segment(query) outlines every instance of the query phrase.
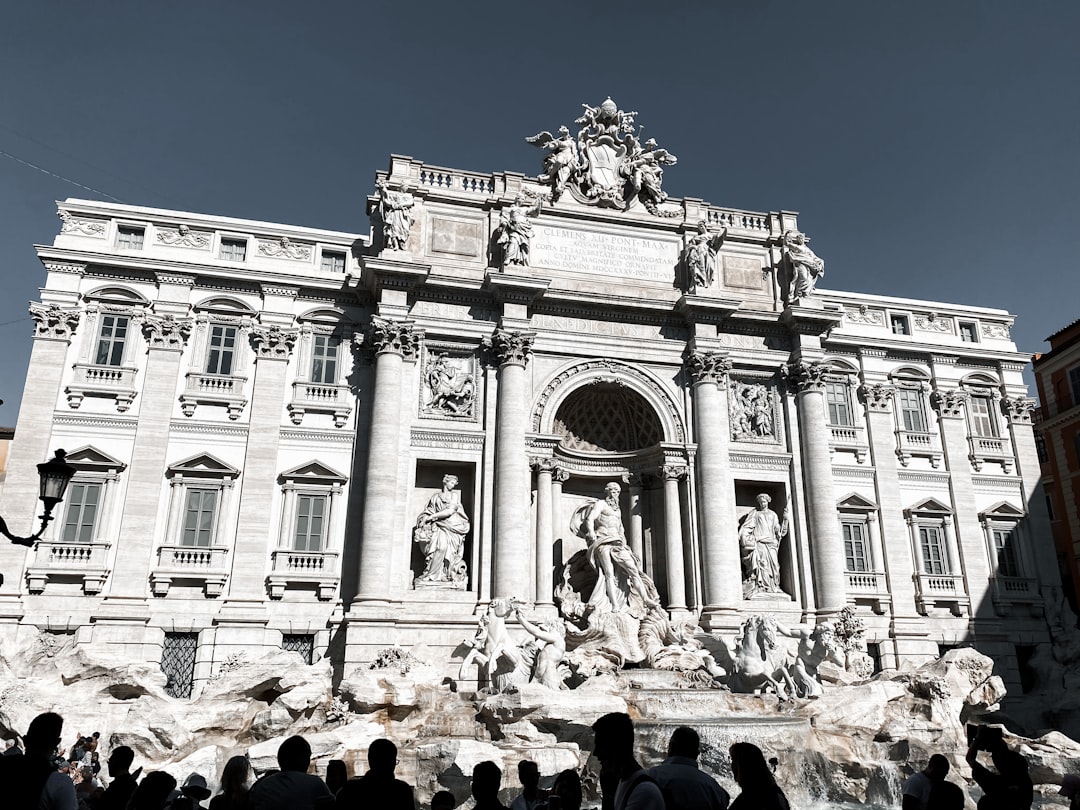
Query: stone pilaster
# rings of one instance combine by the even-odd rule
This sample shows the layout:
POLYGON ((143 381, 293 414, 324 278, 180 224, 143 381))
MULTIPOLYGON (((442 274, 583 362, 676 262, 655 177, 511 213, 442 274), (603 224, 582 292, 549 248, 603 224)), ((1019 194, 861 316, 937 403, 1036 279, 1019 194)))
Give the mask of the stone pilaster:
POLYGON ((552 605, 553 595, 553 528, 552 475, 557 463, 551 458, 534 459, 532 463, 537 475, 536 526, 536 554, 535 605, 540 606, 552 605))
POLYGON ((1060 581, 1057 562, 1052 543, 1044 541, 1052 536, 1041 479, 1041 472, 1032 426, 1035 403, 1026 396, 1004 396, 1001 401, 1001 407, 1010 434, 1026 503, 1020 506, 1027 509, 1027 530, 1034 556, 1035 571, 1026 573, 1030 576, 1037 575, 1041 587, 1059 587, 1060 581))
POLYGON ((528 458, 525 452, 525 435, 527 427, 526 368, 532 352, 534 333, 498 328, 485 344, 498 361, 498 422, 496 432, 495 513, 495 531, 493 597, 507 597, 527 593, 529 588, 528 565, 528 532, 525 518, 529 499, 529 477, 528 458))
POLYGON ((693 351, 688 356, 686 366, 692 382, 695 424, 695 437, 698 447, 697 466, 702 496, 707 499, 699 510, 702 527, 702 573, 704 596, 702 623, 706 629, 725 628, 736 620, 742 597, 739 549, 730 527, 736 526, 735 498, 729 458, 730 424, 727 396, 727 385, 731 362, 723 353, 693 351))
MULTIPOLYGON (((80 321, 79 309, 34 303, 28 309, 34 322, 34 337, 29 366, 13 443, 8 457, 0 511, 13 535, 31 536, 40 526, 36 516, 40 513, 39 482, 36 465, 51 458, 52 414, 56 407, 71 338, 80 321)), ((22 570, 26 557, 26 548, 12 545, 4 538, 0 544, 0 570, 5 578, 0 594, 11 597, 21 588, 22 570)), ((65 505, 59 504, 54 511, 55 518, 61 515, 65 505)), ((7 608, 0 610, 0 618, 8 612, 7 608)))
POLYGON ((788 385, 796 390, 803 461, 803 478, 806 491, 816 602, 819 613, 827 615, 838 611, 846 605, 845 561, 832 483, 832 468, 829 444, 830 433, 825 418, 824 389, 828 367, 825 363, 798 361, 785 368, 788 385))
POLYGON ((412 321, 377 318, 372 319, 371 342, 375 355, 375 377, 373 393, 371 427, 369 434, 367 475, 364 485, 364 507, 359 552, 358 601, 384 601, 389 597, 391 584, 391 560, 394 542, 393 532, 387 530, 397 502, 399 444, 399 421, 402 404, 402 369, 405 357, 415 357, 421 338, 412 321))
POLYGON ((668 600, 668 611, 686 611, 685 567, 679 486, 689 470, 683 465, 666 465, 660 469, 664 482, 665 548, 668 600))

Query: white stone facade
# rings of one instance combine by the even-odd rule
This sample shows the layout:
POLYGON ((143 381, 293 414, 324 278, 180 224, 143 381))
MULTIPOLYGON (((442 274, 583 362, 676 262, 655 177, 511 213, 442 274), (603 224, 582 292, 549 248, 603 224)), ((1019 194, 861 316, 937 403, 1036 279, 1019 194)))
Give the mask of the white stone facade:
POLYGON ((996 658, 1010 687, 1018 686, 1023 651, 1048 641, 1040 592, 1057 581, 1020 354, 1008 334, 1013 317, 1001 310, 821 290, 791 303, 784 296, 782 237, 799 226, 792 212, 755 213, 660 197, 613 211, 566 194, 529 212, 528 262, 500 263, 497 243, 515 199, 542 200, 546 188, 519 175, 463 173, 396 156, 377 179, 408 203, 388 250, 377 219, 375 237, 70 199, 60 204, 62 227, 53 245, 37 247, 47 275, 35 313, 35 343, 0 510, 16 533, 30 527, 37 483, 34 465, 62 446, 80 473, 37 549, 0 546, 0 621, 8 637, 31 625, 118 647, 137 660, 159 661, 167 638, 197 633, 194 678, 205 679, 233 653, 309 637, 315 653, 354 664, 393 644, 423 643, 444 650, 447 673, 455 671, 479 608, 494 597, 515 597, 551 612, 563 565, 585 544, 568 529, 573 511, 619 480, 627 535, 673 617, 699 615, 703 628, 730 636, 746 614, 769 612, 786 622, 814 621, 853 603, 883 668, 923 663, 947 646, 971 643, 996 658), (469 576, 462 588, 418 586, 423 557, 412 536, 416 519, 449 472, 472 524, 462 549, 469 576), (764 491, 778 513, 790 506, 790 529, 779 549, 781 592, 743 597, 738 525, 764 491), (719 234, 708 277, 692 278, 682 257, 700 222, 719 234))

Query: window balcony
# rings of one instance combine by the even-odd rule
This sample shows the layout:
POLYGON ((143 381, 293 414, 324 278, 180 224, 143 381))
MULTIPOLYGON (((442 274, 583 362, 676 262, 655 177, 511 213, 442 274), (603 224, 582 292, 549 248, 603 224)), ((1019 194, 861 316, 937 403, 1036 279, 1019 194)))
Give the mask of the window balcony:
POLYGON ((223 375, 198 372, 189 372, 186 376, 185 390, 180 397, 181 407, 184 415, 189 417, 193 415, 198 404, 207 404, 225 406, 230 420, 236 420, 240 415, 247 402, 244 392, 246 377, 231 375, 223 375))
POLYGON ((1019 577, 1011 577, 995 575, 990 577, 991 591, 991 597, 997 614, 1002 616, 1007 615, 1013 605, 1027 605, 1035 612, 1041 614, 1042 599, 1039 593, 1037 580, 1033 578, 1019 577))
POLYGON ((919 612, 925 616, 933 607, 946 607, 956 616, 963 616, 966 609, 970 607, 970 599, 966 591, 962 576, 947 574, 932 574, 918 573, 914 575, 916 605, 919 612))
POLYGON ((167 595, 172 584, 202 584, 206 598, 214 598, 221 594, 228 575, 226 564, 227 549, 223 547, 195 547, 168 545, 160 547, 157 565, 150 575, 152 589, 155 596, 163 597, 167 595))
POLYGON ((983 464, 989 462, 1000 463, 1005 474, 1011 473, 1014 464, 1014 460, 1010 439, 1002 437, 969 436, 969 458, 975 471, 981 471, 983 464))
POLYGON ((292 398, 288 405, 288 409, 292 423, 300 425, 306 412, 329 413, 333 415, 335 428, 344 426, 353 408, 354 397, 348 385, 295 381, 293 385, 292 398))
POLYGON ((845 452, 854 454, 858 464, 864 463, 869 452, 869 446, 862 427, 850 426, 830 425, 830 447, 835 452, 845 452))
POLYGON ((37 545, 35 559, 28 567, 26 573, 27 586, 30 593, 38 594, 43 592, 48 582, 53 581, 81 582, 84 594, 93 595, 100 593, 109 574, 107 559, 110 543, 103 542, 85 543, 74 542, 68 543, 43 541, 37 545))
POLYGON ((333 599, 339 583, 337 558, 338 552, 306 552, 280 549, 273 552, 272 559, 272 571, 267 580, 268 593, 272 599, 281 599, 288 588, 299 588, 314 589, 319 600, 326 601, 333 599))
POLYGON ((885 605, 889 603, 890 598, 887 587, 885 573, 877 571, 845 571, 846 578, 847 598, 849 602, 869 604, 874 612, 879 615, 885 613, 885 605))
POLYGON ((115 399, 117 411, 122 413, 128 410, 136 395, 135 376, 138 370, 133 367, 85 364, 75 364, 73 379, 65 389, 69 406, 73 409, 78 409, 86 396, 95 396, 115 399))
POLYGON ((924 457, 929 459, 932 467, 936 469, 941 465, 942 455, 936 434, 923 431, 896 430, 897 447, 896 453, 902 465, 907 467, 912 457, 924 457))

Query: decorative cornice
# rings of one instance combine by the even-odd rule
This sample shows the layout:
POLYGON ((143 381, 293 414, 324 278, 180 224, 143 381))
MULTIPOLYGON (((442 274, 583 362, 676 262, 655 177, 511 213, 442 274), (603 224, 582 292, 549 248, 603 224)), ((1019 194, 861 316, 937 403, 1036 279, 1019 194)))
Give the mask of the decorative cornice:
POLYGON ((160 271, 155 273, 156 282, 160 285, 166 284, 170 284, 179 286, 194 287, 196 279, 195 275, 173 272, 160 271))
POLYGON ((1032 423, 1035 406, 1035 402, 1031 399, 1023 396, 1007 397, 1002 397, 1001 404, 1002 411, 1011 424, 1025 424, 1029 425, 1032 423))
POLYGON ((194 322, 190 319, 179 319, 167 314, 161 316, 147 315, 142 325, 143 333, 150 349, 182 351, 190 335, 194 322))
POLYGON ((773 454, 732 452, 729 456, 731 467, 735 469, 747 469, 752 470, 761 468, 787 470, 791 467, 791 458, 789 454, 773 454))
POLYGON ((421 428, 412 428, 410 435, 410 442, 412 447, 445 448, 454 448, 481 451, 485 441, 485 434, 481 432, 466 432, 455 430, 445 430, 421 428))
POLYGON ((261 293, 265 296, 275 296, 296 299, 299 289, 299 287, 291 286, 268 284, 261 284, 261 293))
POLYGON ((879 383, 877 384, 862 384, 858 389, 859 397, 866 407, 868 411, 887 412, 891 411, 891 402, 895 394, 895 387, 879 383))
POLYGON ((76 309, 66 309, 54 304, 30 303, 29 312, 35 323, 35 329, 34 338, 41 339, 70 340, 80 320, 80 311, 76 309))
POLYGON ((43 260, 42 264, 48 272, 62 273, 78 275, 84 275, 88 267, 86 263, 55 260, 43 260))
POLYGON ((827 375, 832 371, 828 364, 820 362, 800 362, 785 364, 781 369, 782 375, 788 385, 795 389, 798 393, 824 392, 827 375))
POLYGON ((526 367, 531 356, 536 332, 526 331, 512 331, 498 327, 490 337, 484 338, 483 347, 494 355, 500 366, 514 365, 526 367))
POLYGON ((252 328, 249 337, 251 343, 259 359, 287 360, 298 337, 298 331, 294 329, 284 329, 277 325, 271 325, 266 327, 256 326, 252 328))
POLYGON ((931 405, 941 418, 962 418, 964 407, 970 396, 968 392, 960 389, 949 390, 941 389, 935 389, 931 394, 930 399, 931 405))
POLYGON ((413 320, 394 320, 373 316, 371 320, 370 339, 370 344, 376 356, 381 354, 388 353, 398 354, 404 358, 413 359, 418 353, 423 335, 423 331, 417 329, 413 320))
POLYGON ((692 351, 686 356, 685 367, 694 385, 705 384, 726 385, 732 366, 732 362, 727 354, 714 351, 692 351))

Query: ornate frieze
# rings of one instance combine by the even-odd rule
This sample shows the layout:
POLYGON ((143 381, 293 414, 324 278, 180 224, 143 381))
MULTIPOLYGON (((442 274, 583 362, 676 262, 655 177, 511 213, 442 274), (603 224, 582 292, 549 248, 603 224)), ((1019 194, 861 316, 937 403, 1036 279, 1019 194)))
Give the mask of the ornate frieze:
POLYGON ((66 309, 54 304, 31 303, 29 307, 30 314, 35 323, 34 338, 70 340, 80 320, 80 312, 76 309, 66 309))
POLYGON ((180 224, 176 228, 156 227, 156 241, 166 246, 183 247, 198 249, 210 249, 211 235, 205 232, 192 231, 186 224, 180 224))
POLYGON ((193 324, 192 319, 180 319, 167 314, 162 316, 152 315, 147 315, 142 325, 143 334, 150 349, 182 351, 191 333, 193 324))
POLYGON ((285 235, 276 240, 258 240, 257 253, 263 256, 306 261, 310 260, 313 248, 309 245, 294 243, 285 235))
MULTIPOLYGON (((194 275, 171 272, 157 272, 154 277, 159 285, 170 284, 180 286, 193 287, 196 279, 194 275)), ((232 287, 207 287, 211 289, 223 289, 233 291, 232 287)))
MULTIPOLYGON (((369 344, 376 355, 387 353, 398 354, 407 359, 415 358, 421 343, 422 333, 415 328, 415 322, 410 320, 394 320, 378 317, 372 317, 369 344)), ((356 335, 356 343, 362 342, 362 336, 356 335)))
POLYGON ((916 328, 922 331, 926 331, 951 334, 953 331, 952 320, 948 318, 943 318, 933 311, 925 315, 915 315, 915 322, 916 328))
POLYGON ((688 353, 685 364, 694 385, 708 383, 719 385, 725 384, 732 367, 731 359, 724 353, 708 351, 696 351, 688 353))
POLYGON ((959 418, 963 416, 964 406, 969 398, 968 392, 959 389, 953 390, 935 389, 930 396, 931 405, 941 417, 952 418, 959 418))
POLYGON ((484 339, 483 346, 494 355, 499 365, 515 365, 526 366, 532 354, 535 333, 531 332, 513 331, 499 328, 489 337, 484 339))
POLYGON ((1004 397, 1001 401, 1001 407, 1003 412, 1011 424, 1031 424, 1035 407, 1035 403, 1033 400, 1023 396, 1016 396, 1014 397, 1004 397))
POLYGON ((86 263, 51 260, 43 261, 43 265, 48 272, 63 273, 77 275, 84 275, 87 266, 86 263))
POLYGON ((980 329, 982 336, 987 338, 1008 340, 1010 337, 1009 327, 1005 324, 1001 323, 996 323, 980 322, 980 329))
POLYGON ((824 392, 827 376, 831 370, 829 364, 818 362, 801 362, 786 364, 782 367, 782 374, 789 385, 799 393, 816 392, 824 392))
POLYGON ((849 308, 845 310, 844 316, 847 321, 852 324, 878 326, 884 326, 884 312, 880 310, 870 309, 866 304, 861 304, 856 309, 849 308))
POLYGON ((102 220, 77 217, 65 209, 58 209, 57 214, 62 221, 61 233, 75 234, 89 236, 97 238, 106 238, 107 221, 102 220))
POLYGON ((891 411, 891 402, 895 394, 895 388, 890 385, 877 383, 879 384, 863 384, 858 389, 859 397, 869 411, 886 412, 891 411))
POLYGON ((285 329, 277 325, 264 326, 256 326, 251 329, 249 339, 258 359, 287 360, 298 338, 298 331, 294 329, 285 329))
POLYGON ((476 376, 475 359, 472 355, 453 357, 449 352, 431 351, 429 346, 420 393, 420 411, 422 415, 453 419, 470 419, 476 416, 476 376))

